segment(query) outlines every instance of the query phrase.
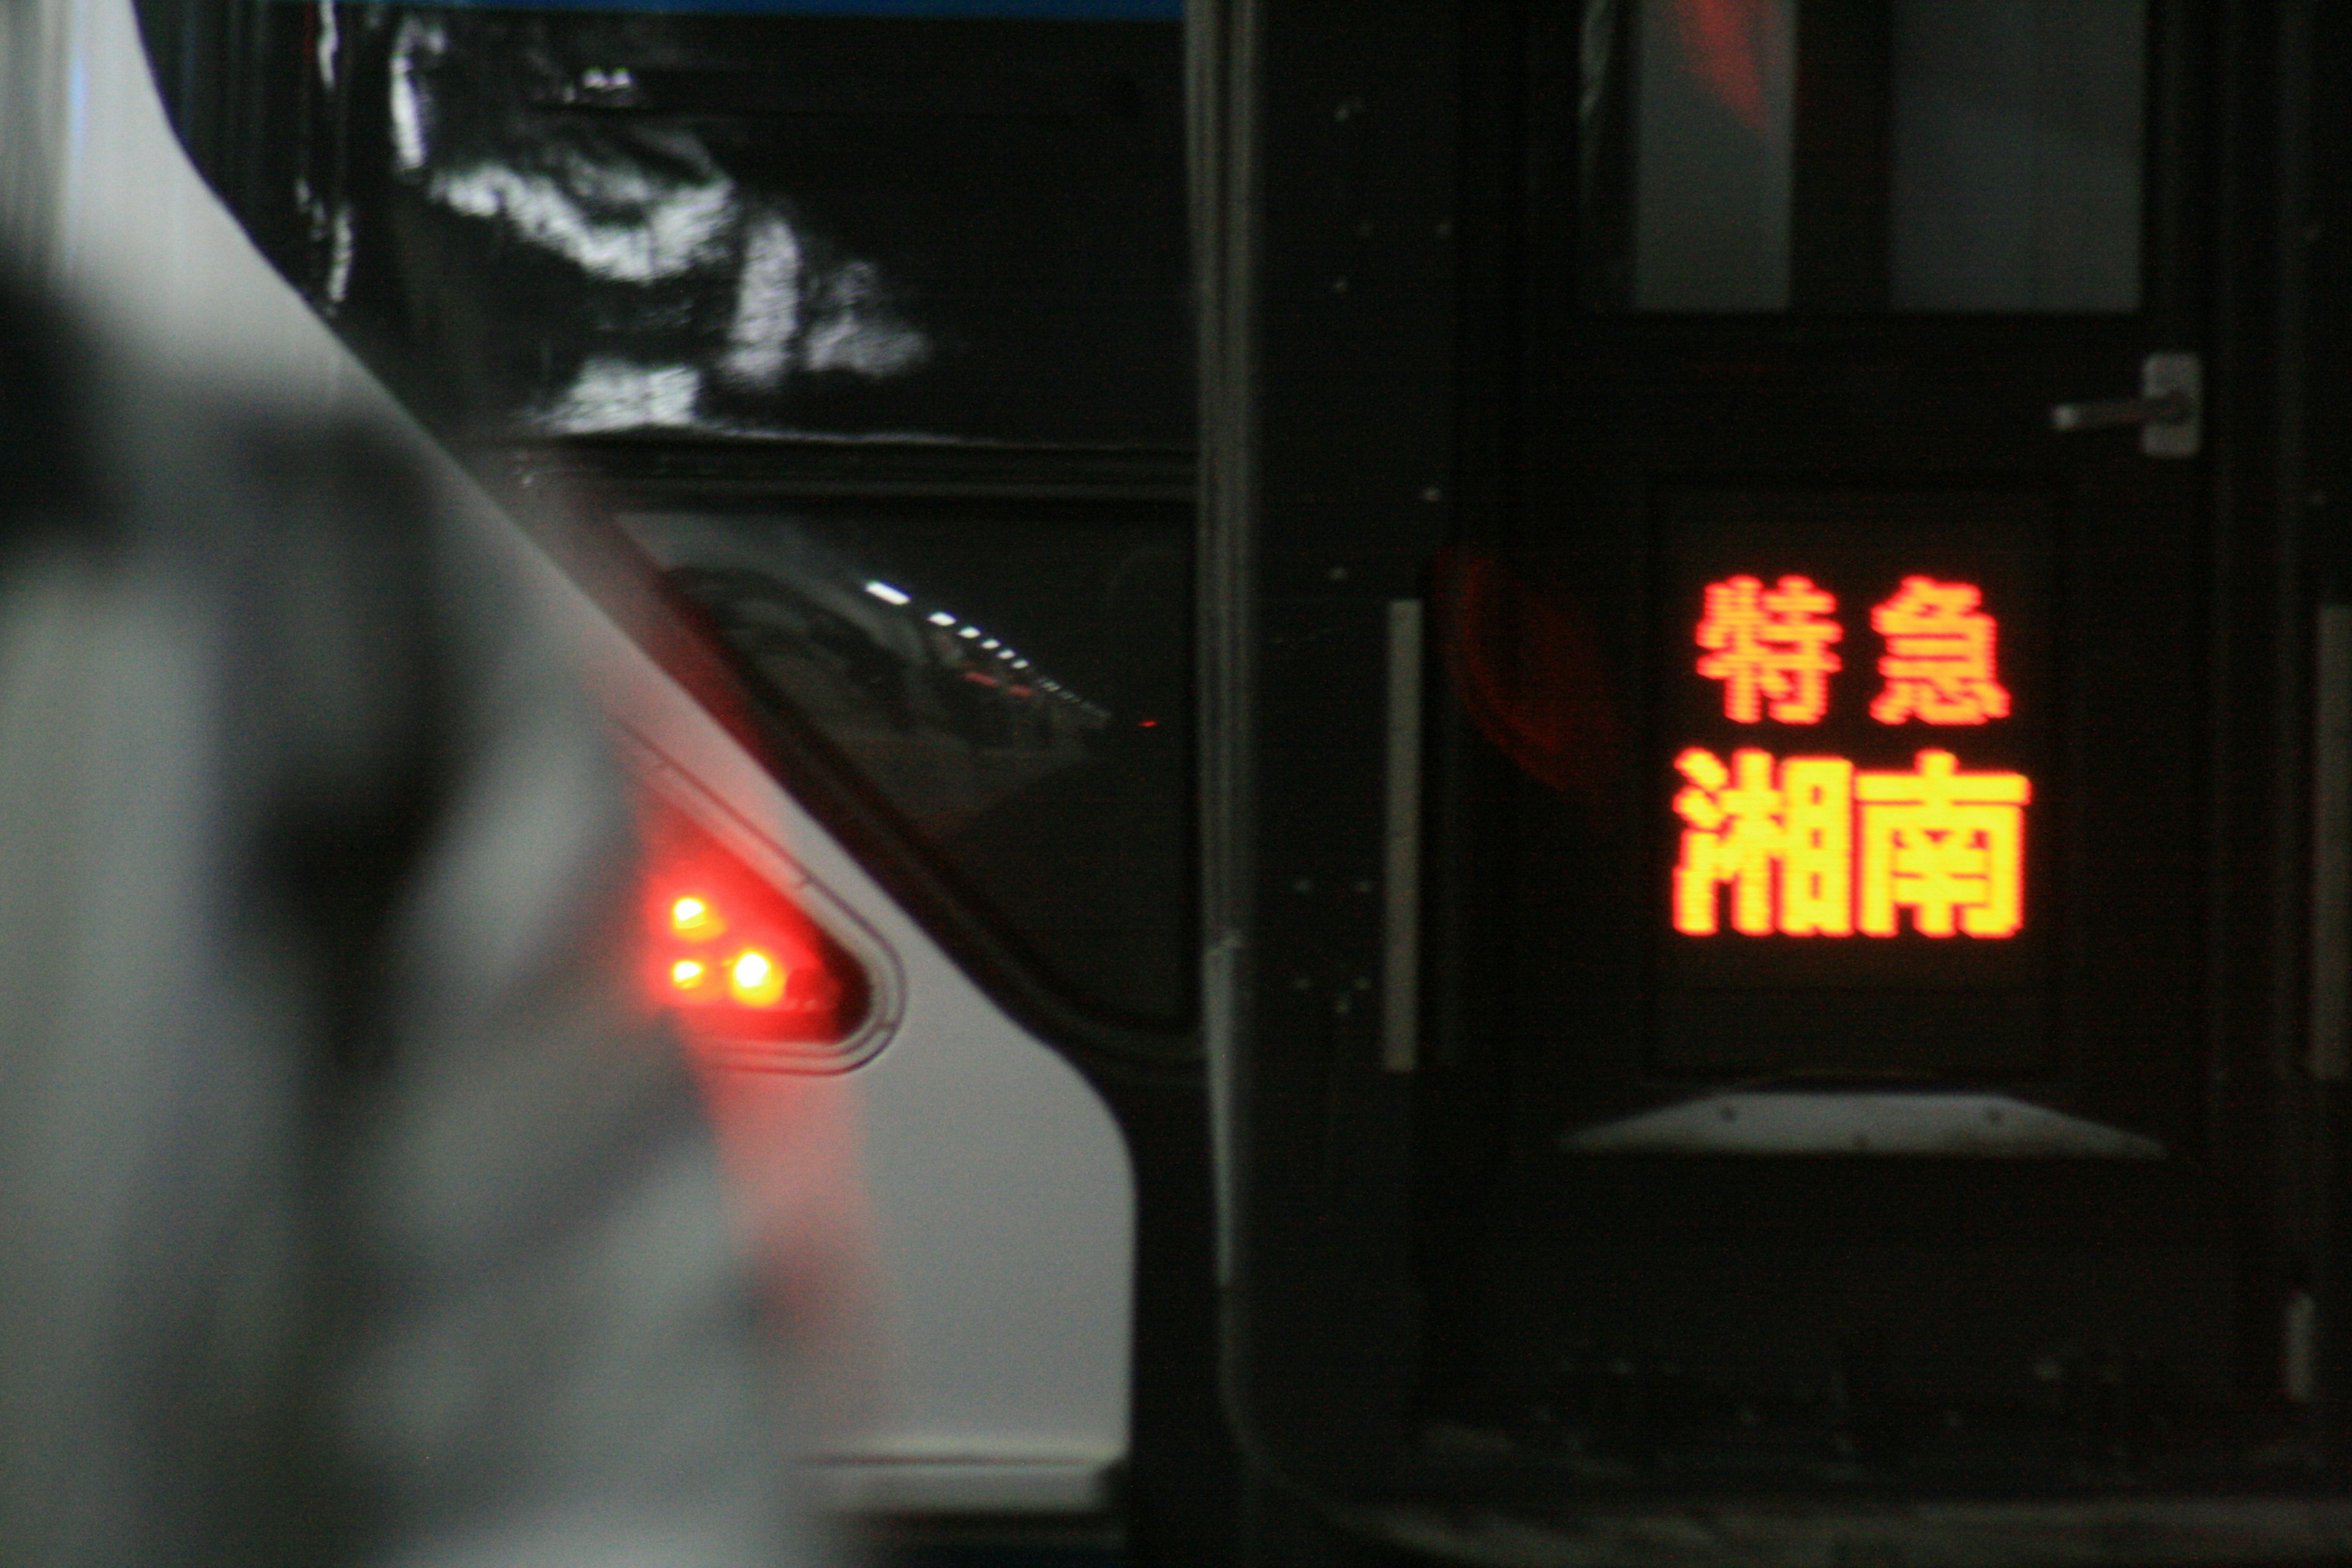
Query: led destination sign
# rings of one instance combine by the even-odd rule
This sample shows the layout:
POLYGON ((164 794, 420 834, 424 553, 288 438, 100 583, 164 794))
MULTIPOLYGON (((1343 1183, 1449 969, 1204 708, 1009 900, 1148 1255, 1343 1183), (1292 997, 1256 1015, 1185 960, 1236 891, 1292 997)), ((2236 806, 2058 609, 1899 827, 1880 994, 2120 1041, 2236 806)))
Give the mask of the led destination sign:
MULTIPOLYGON (((1674 760, 1685 784, 1672 801, 1684 827, 1674 877, 1673 927, 1685 935, 1716 935, 1720 904, 1728 900, 1731 930, 1746 935, 1895 937, 1906 915, 1912 931, 1929 937, 2010 938, 2022 926, 2024 819, 2032 787, 2022 773, 1963 771, 1953 751, 1920 749, 1910 771, 1859 770, 1849 756, 1798 755, 1779 759, 1763 748, 1741 747, 1727 758, 1693 745, 1674 760)), ((1708 584, 1696 635, 1697 675, 1722 684, 1724 717, 1740 725, 1817 726, 1829 711, 1843 635, 1836 596, 1804 575, 1782 575, 1772 587, 1743 574, 1708 584)), ((1869 616, 1886 650, 1875 665, 1884 683, 1867 709, 1875 723, 1972 726, 2010 716, 2011 696, 1997 679, 1997 618, 1982 610, 1979 586, 1910 574, 1869 616)))
POLYGON ((1806 493, 1711 491, 1663 496, 1650 623, 1655 677, 1650 851, 1654 1062, 1670 1072, 1921 1071, 1963 1078, 2031 1069, 2044 1050, 2062 898, 2055 888, 2062 788, 2049 769, 2052 516, 2042 498, 1996 492, 1806 493))

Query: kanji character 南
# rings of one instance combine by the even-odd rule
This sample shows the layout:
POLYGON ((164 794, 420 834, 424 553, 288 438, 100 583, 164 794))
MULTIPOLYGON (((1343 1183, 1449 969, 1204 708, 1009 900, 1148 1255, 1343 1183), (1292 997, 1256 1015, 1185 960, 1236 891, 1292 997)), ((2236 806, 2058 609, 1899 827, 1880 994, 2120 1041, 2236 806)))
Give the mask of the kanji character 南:
POLYGON ((1975 585, 1910 575, 1895 596, 1872 610, 1872 626, 1885 637, 1887 653, 1877 665, 1887 684, 1870 708, 1872 717, 1884 724, 1898 724, 1916 715, 1928 724, 1979 724, 2011 713, 2010 693, 1995 679, 1995 618, 1978 610, 1981 595, 1975 585))
POLYGON ((1696 630, 1696 643, 1710 651, 1696 663, 1699 675, 1725 682, 1725 713, 1742 724, 1760 721, 1769 699, 1770 718, 1784 724, 1818 723, 1828 709, 1827 677, 1842 668, 1841 659, 1828 647, 1843 639, 1843 626, 1826 617, 1837 607, 1835 598, 1804 576, 1786 575, 1769 590, 1756 577, 1742 574, 1706 586, 1704 616, 1696 630))
POLYGON ((2022 926, 2023 808, 2031 797, 2031 781, 2018 773, 1959 773, 1952 752, 1928 749, 1916 753, 1915 773, 1857 772, 1852 783, 1860 817, 1858 927, 1865 936, 1896 935, 1899 909, 1911 910, 1913 930, 1927 936, 2008 937, 2022 926))

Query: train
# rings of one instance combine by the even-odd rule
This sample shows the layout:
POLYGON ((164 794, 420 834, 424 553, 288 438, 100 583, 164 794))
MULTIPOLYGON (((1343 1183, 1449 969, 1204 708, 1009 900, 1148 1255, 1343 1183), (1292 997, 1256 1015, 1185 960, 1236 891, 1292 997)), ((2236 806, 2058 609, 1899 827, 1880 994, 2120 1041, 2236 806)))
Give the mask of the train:
POLYGON ((1253 1464, 1332 1529, 1332 1560, 1686 1563, 2338 1561, 2346 1554, 2340 1147, 2347 946, 2343 400, 2342 14, 2328 6, 2173 0, 1609 0, 1503 6, 1203 0, 1193 23, 1202 268, 1204 947, 1227 1169, 1223 1350, 1232 1418, 1253 1464))
POLYGON ((1170 6, 1120 4, 550 10, 356 5, 27 5, 6 18, 10 239, 135 352, 257 403, 335 408, 389 426, 509 507, 517 551, 622 733, 648 805, 653 1000, 674 1009, 704 1071, 741 1207, 772 1244, 807 1259, 793 1306, 809 1377, 805 1464, 826 1507, 908 1533, 1035 1530, 1088 1551, 1115 1538, 1129 1451, 1138 1194, 1128 1147, 1088 1061, 1177 1082, 1198 1070, 1188 929, 1190 423, 1178 24, 1170 6), (1051 190, 1005 177, 1022 160, 1078 157, 1051 190), (985 152, 971 125, 1009 129, 1013 145, 985 152))
POLYGON ((875 1513, 1100 1527, 1133 1562, 1838 1563, 2332 1561, 2352 1551, 2344 1436, 2342 1111, 2352 1016, 2352 580, 2344 546, 2342 114, 2326 91, 2352 33, 2313 0, 840 0, 508 8, 149 0, 51 9, 10 61, 55 177, 8 197, 53 259, 192 351, 411 420, 512 511, 636 753, 678 870, 648 898, 661 959, 646 978, 698 1041, 754 1207, 845 1241, 843 1276, 887 1281, 878 1412, 818 1457, 840 1500, 875 1513), (850 1182, 760 1167, 793 1127, 846 1172, 857 1125, 871 1214, 792 1205, 850 1182), (167 268, 136 241, 163 213, 201 233, 167 268))

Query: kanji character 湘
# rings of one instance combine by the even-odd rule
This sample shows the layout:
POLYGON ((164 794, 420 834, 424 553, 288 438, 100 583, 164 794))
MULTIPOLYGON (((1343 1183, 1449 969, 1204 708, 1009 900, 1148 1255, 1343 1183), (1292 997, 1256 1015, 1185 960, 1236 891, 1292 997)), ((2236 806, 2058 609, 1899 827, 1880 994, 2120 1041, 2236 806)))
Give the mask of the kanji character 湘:
POLYGON ((1745 935, 1769 935, 1776 928, 1774 894, 1778 894, 1777 928, 1782 934, 1851 934, 1852 765, 1839 758, 1792 758, 1780 764, 1775 780, 1773 760, 1765 751, 1744 749, 1734 752, 1729 766, 1709 751, 1692 747, 1676 758, 1676 768, 1689 783, 1675 796, 1674 808, 1685 823, 1675 879, 1675 927, 1686 934, 1711 935, 1718 929, 1717 888, 1731 886, 1732 925, 1745 935))

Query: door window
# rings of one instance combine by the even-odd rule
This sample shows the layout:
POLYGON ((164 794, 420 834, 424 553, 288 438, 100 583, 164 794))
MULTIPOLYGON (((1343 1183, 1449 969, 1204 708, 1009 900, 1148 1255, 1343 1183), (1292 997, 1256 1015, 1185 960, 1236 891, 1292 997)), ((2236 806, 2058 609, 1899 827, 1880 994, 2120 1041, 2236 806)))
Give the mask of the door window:
POLYGON ((1657 311, 1856 310, 2128 313, 2139 306, 2146 0, 1586 0, 1583 116, 1591 304, 1657 311))

